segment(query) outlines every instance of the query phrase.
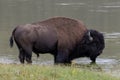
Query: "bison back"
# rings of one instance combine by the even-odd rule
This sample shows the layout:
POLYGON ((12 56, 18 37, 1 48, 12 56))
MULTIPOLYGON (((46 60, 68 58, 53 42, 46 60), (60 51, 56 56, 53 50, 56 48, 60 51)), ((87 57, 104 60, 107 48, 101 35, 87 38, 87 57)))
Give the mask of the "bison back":
POLYGON ((71 19, 72 18, 58 17, 54 17, 56 18, 52 18, 41 22, 33 23, 34 24, 39 24, 43 26, 50 27, 56 30, 58 38, 58 47, 61 48, 73 48, 75 45, 76 44, 81 41, 84 35, 87 30, 87 29, 83 23, 79 20, 71 19))

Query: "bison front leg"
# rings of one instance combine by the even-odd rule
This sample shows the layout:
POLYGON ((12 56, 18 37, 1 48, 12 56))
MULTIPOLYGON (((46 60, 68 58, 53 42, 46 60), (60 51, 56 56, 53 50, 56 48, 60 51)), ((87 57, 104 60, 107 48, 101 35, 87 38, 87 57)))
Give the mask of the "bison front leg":
POLYGON ((58 53, 55 58, 55 63, 56 63, 59 64, 57 63, 70 64, 71 62, 71 60, 69 58, 69 51, 67 50, 63 51, 58 51, 58 53))
POLYGON ((91 56, 90 58, 92 62, 90 63, 96 63, 96 56, 91 56))

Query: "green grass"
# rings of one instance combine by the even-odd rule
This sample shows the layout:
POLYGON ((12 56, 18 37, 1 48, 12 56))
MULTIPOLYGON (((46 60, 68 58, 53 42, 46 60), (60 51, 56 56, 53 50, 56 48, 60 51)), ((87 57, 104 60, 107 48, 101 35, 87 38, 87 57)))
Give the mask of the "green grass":
POLYGON ((90 70, 86 67, 87 68, 83 68, 74 66, 53 66, 47 65, 43 66, 39 65, 28 65, 12 64, 0 64, 0 80, 120 80, 120 79, 119 79, 116 77, 114 77, 101 71, 93 70, 90 69, 90 70))

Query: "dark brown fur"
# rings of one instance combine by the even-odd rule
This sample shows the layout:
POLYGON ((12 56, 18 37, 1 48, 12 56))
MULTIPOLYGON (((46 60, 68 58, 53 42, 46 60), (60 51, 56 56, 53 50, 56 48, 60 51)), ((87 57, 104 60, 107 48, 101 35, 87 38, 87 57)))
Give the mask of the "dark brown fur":
POLYGON ((85 26, 81 21, 68 18, 62 17, 56 17, 58 18, 54 18, 46 20, 41 22, 33 23, 35 25, 40 25, 46 27, 44 26, 49 27, 55 28, 56 32, 57 32, 58 42, 58 47, 65 48, 66 47, 67 48, 74 47, 72 46, 81 40, 83 36, 86 31, 86 27, 85 26))
MULTIPOLYGON (((32 52, 36 53, 38 57, 39 55, 39 53, 51 53, 54 57, 55 64, 56 63, 71 63, 71 59, 72 60, 81 56, 81 54, 85 54, 83 53, 87 51, 82 50, 82 51, 80 50, 84 48, 78 47, 81 46, 81 41, 83 42, 84 40, 91 41, 88 38, 91 36, 86 36, 88 37, 84 39, 83 37, 86 35, 87 35, 88 30, 87 29, 83 23, 81 21, 68 18, 62 17, 56 17, 44 21, 38 22, 37 22, 30 24, 20 25, 16 27, 13 31, 12 35, 10 39, 10 44, 12 48, 13 44, 13 37, 18 47, 19 51, 19 58, 21 63, 25 63, 24 62, 25 59, 28 63, 32 63, 31 56, 32 58, 32 52)), ((86 42, 85 45, 87 45, 86 42)), ((87 48, 90 46, 86 47, 87 48)), ((98 44, 97 46, 99 46, 98 44)), ((92 47, 91 45, 90 47, 92 47)), ((86 48, 85 50, 87 50, 86 48)))

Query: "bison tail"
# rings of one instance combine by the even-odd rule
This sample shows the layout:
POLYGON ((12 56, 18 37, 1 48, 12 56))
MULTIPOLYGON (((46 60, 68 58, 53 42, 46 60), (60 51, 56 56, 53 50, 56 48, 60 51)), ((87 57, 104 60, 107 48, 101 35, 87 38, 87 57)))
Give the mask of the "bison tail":
POLYGON ((10 43, 10 47, 13 47, 14 41, 13 39, 15 31, 16 31, 17 27, 16 27, 13 31, 11 36, 9 40, 10 43))
POLYGON ((13 36, 11 36, 9 42, 10 40, 10 47, 13 47, 14 39, 13 41, 13 36))

